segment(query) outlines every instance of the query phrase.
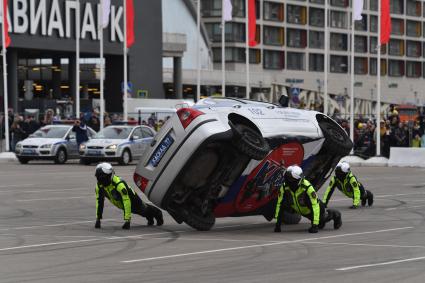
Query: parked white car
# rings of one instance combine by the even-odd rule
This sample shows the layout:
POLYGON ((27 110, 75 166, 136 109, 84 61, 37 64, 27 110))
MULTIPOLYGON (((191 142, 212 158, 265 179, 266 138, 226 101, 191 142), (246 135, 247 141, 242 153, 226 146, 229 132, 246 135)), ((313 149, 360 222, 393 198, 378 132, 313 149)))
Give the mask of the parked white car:
MULTIPOLYGON (((308 180, 318 189, 327 179, 341 157, 348 154, 353 146, 347 134, 334 120, 319 112, 285 108, 272 104, 241 99, 223 98, 208 98, 202 100, 193 107, 181 109, 163 126, 145 152, 138 164, 133 177, 136 184, 154 204, 168 211, 178 223, 184 222, 198 230, 208 230, 212 228, 217 217, 253 215, 264 215, 267 220, 273 219, 277 191, 283 182, 283 174, 288 166, 296 164, 302 167, 308 180)), ((284 223, 299 223, 300 217, 294 214, 285 214, 284 223)))
MULTIPOLYGON (((54 160, 55 163, 60 164, 65 163, 68 159, 79 158, 78 148, 76 138, 75 132, 72 131, 72 126, 66 125, 50 125, 41 128, 28 137, 28 138, 17 143, 15 149, 15 153, 20 163, 25 164, 32 160, 54 160)), ((97 133, 90 128, 88 128, 89 139, 97 133)))
POLYGON ((151 128, 147 126, 108 126, 95 135, 91 140, 81 145, 79 150, 81 162, 88 165, 93 162, 106 161, 116 161, 123 165, 129 164, 132 160, 139 159, 142 154, 149 146, 156 132, 151 128))

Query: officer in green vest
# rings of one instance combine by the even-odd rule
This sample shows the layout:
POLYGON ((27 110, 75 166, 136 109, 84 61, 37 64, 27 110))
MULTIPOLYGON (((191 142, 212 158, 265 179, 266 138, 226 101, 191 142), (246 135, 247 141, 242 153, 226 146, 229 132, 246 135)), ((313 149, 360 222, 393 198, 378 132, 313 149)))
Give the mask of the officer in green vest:
POLYGON ((96 193, 96 216, 97 218, 95 228, 100 228, 104 205, 104 201, 105 197, 115 206, 123 211, 125 224, 121 227, 126 230, 130 229, 130 222, 132 213, 140 215, 147 218, 149 227, 154 224, 154 217, 159 227, 163 224, 163 216, 161 210, 151 205, 144 203, 140 198, 126 182, 119 177, 115 175, 112 165, 108 163, 100 163, 96 168, 95 175, 97 179, 97 183, 95 191, 96 193))
POLYGON ((324 228, 326 223, 333 220, 334 224, 334 229, 339 229, 342 224, 341 215, 339 211, 330 209, 326 210, 323 204, 317 195, 315 190, 309 181, 304 178, 302 169, 298 166, 289 166, 286 171, 284 177, 284 182, 280 189, 275 212, 275 217, 277 220, 275 228, 275 232, 281 232, 281 227, 284 210, 293 213, 297 213, 307 218, 311 221, 311 226, 308 230, 309 233, 317 233, 319 230, 324 228))
POLYGON ((363 186, 352 173, 348 162, 343 161, 338 163, 335 170, 335 176, 332 177, 329 185, 324 194, 323 198, 326 208, 334 191, 335 187, 339 190, 345 195, 353 200, 353 205, 349 208, 354 209, 358 208, 361 202, 362 207, 367 204, 372 207, 374 200, 374 196, 369 190, 365 190, 363 186))

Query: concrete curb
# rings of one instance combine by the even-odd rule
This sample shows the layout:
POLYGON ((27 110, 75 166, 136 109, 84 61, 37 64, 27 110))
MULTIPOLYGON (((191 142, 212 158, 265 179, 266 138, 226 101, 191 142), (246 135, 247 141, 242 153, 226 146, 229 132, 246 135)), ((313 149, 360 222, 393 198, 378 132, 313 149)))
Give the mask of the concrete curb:
POLYGON ((349 164, 353 166, 364 167, 387 167, 388 165, 388 159, 384 157, 373 157, 366 160, 357 156, 351 155, 350 156, 346 156, 341 159, 341 161, 345 161, 349 163, 349 164))
POLYGON ((1 152, 0 155, 0 162, 16 162, 18 161, 16 157, 15 153, 11 152, 1 152))

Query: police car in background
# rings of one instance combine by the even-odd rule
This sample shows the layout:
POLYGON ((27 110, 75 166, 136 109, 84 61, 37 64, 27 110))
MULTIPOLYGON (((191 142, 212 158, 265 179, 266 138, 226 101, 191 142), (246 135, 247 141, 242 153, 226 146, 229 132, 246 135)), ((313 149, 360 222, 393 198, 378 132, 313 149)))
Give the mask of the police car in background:
POLYGON ((133 160, 139 158, 152 141, 153 137, 156 133, 154 130, 147 126, 108 126, 95 135, 91 140, 81 145, 79 150, 80 154, 80 159, 84 164, 88 165, 93 162, 104 161, 116 161, 122 165, 127 165, 133 160))
MULTIPOLYGON (((20 163, 25 164, 32 160, 52 160, 57 164, 64 164, 68 159, 79 158, 78 149, 75 132, 72 131, 72 126, 68 125, 50 125, 41 128, 31 135, 28 138, 17 143, 15 149, 15 153, 20 163)), ((90 128, 88 128, 89 139, 97 133, 90 128)))

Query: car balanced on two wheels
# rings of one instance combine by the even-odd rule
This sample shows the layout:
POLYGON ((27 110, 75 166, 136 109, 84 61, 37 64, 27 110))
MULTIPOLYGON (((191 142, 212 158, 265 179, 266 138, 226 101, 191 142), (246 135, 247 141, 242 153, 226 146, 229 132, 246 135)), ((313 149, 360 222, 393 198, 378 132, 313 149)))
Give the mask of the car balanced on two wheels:
MULTIPOLYGON (((295 164, 302 166, 307 177, 317 189, 324 183, 341 157, 349 153, 352 143, 343 129, 334 121, 322 113, 281 107, 277 105, 247 100, 224 98, 209 98, 201 101, 193 107, 180 109, 158 133, 141 159, 134 174, 135 183, 148 197, 154 203, 167 211, 179 223, 184 222, 198 230, 209 230, 214 226, 216 217, 262 215, 268 220, 272 220, 277 196, 277 191, 283 182, 283 173, 286 167, 295 164)), ((287 213, 284 217, 287 224, 300 222, 300 216, 287 213)))

